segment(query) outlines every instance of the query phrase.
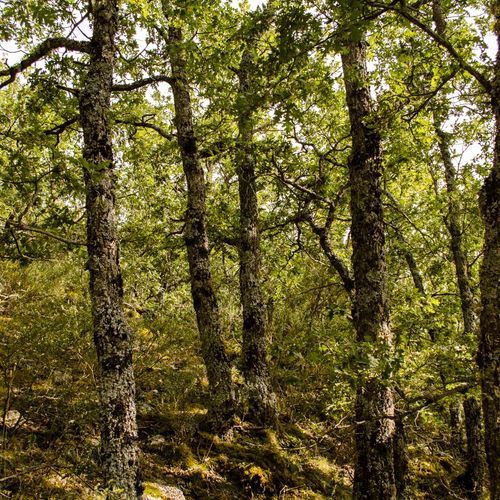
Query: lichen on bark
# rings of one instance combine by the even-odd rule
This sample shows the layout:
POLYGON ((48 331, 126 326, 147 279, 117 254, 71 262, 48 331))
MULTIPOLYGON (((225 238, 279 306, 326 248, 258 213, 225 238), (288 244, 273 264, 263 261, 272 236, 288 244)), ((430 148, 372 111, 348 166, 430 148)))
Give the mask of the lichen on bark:
POLYGON ((123 295, 115 205, 115 177, 113 171, 113 152, 110 133, 109 112, 115 54, 114 38, 117 30, 117 6, 115 1, 103 0, 92 5, 93 32, 90 48, 89 70, 84 80, 79 99, 80 117, 84 140, 83 161, 86 192, 87 238, 89 279, 95 343, 98 358, 101 444, 101 463, 104 486, 111 498, 139 499, 141 492, 135 401, 135 385, 132 361, 132 335, 123 313, 123 295))

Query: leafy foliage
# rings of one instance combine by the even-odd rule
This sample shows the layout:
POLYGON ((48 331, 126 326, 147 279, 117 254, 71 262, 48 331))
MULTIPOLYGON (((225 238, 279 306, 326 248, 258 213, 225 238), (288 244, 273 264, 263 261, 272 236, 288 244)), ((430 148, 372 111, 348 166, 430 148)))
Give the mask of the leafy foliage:
MULTIPOLYGON (((189 291, 189 276, 182 234, 185 222, 186 190, 175 134, 175 111, 168 83, 158 82, 114 95, 111 109, 126 314, 133 331, 140 435, 146 479, 176 483, 194 498, 347 498, 352 481, 355 385, 359 377, 375 374, 382 380, 395 376, 398 409, 407 425, 411 498, 462 496, 463 457, 453 455, 449 432, 449 403, 478 392, 477 335, 464 335, 460 299, 446 223, 450 202, 432 114, 447 112, 446 128, 457 173, 459 217, 476 313, 479 309, 479 269, 483 230, 476 197, 491 162, 493 133, 487 95, 461 64, 444 53, 431 38, 393 10, 382 13, 374 2, 270 2, 256 9, 227 2, 170 2, 130 0, 121 3, 115 81, 122 84, 169 72, 165 12, 169 23, 181 27, 197 137, 206 178, 210 252, 225 338, 239 390, 244 391, 238 365, 242 326, 238 290, 238 205, 235 163, 238 136, 236 118, 241 107, 252 107, 260 218, 263 281, 271 346, 271 366, 282 418, 277 434, 253 428, 243 420, 224 440, 195 431, 207 402, 207 386, 189 291), (383 185, 392 327, 397 342, 394 351, 374 352, 371 346, 354 342, 350 296, 318 236, 327 233, 331 251, 349 269, 351 256, 348 165, 350 134, 340 60, 346 36, 362 32, 369 32, 370 83, 376 103, 373 119, 381 134, 384 152, 383 185), (251 39, 256 63, 252 93, 239 98, 237 70, 243 47, 251 39)), ((1 493, 17 498, 45 495, 58 498, 97 495, 96 373, 87 288, 84 216, 85 202, 77 98, 88 56, 56 50, 27 70, 0 94, 0 392, 3 404, 1 493), (11 425, 8 415, 20 415, 11 425)), ((89 30, 87 6, 71 0, 2 2, 0 40, 29 52, 42 40, 55 35, 84 40, 89 30)), ((494 68, 485 40, 492 23, 482 2, 446 2, 450 43, 489 78, 494 68)), ((433 14, 425 2, 418 19, 430 26, 433 14)))

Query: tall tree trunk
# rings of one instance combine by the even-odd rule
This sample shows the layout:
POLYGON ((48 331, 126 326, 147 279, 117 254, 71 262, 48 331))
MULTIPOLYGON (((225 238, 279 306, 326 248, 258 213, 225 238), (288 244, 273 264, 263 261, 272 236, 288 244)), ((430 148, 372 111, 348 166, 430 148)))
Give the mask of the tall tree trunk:
MULTIPOLYGON (((482 307, 480 318, 480 341, 478 361, 481 373, 482 399, 485 429, 485 442, 490 482, 490 496, 492 500, 500 498, 500 428, 499 424, 500 412, 500 385, 499 381, 500 363, 500 232, 499 227, 500 205, 500 49, 497 53, 492 91, 492 107, 495 119, 495 141, 493 165, 491 172, 485 180, 480 197, 480 206, 485 226, 483 258, 480 274, 481 303, 482 307)), ((493 4, 497 42, 500 48, 500 0, 496 0, 493 4)))
POLYGON ((199 160, 197 143, 193 127, 192 109, 186 70, 186 63, 182 51, 182 33, 180 28, 170 26, 169 33, 171 56, 172 81, 171 86, 174 98, 175 114, 175 123, 185 177, 187 182, 188 194, 185 231, 184 236, 187 250, 191 281, 191 289, 201 342, 202 353, 208 376, 210 395, 207 423, 211 429, 217 432, 223 431, 232 423, 235 411, 235 398, 231 372, 231 366, 226 352, 220 324, 219 310, 212 282, 209 258, 209 248, 206 225, 205 182, 204 173, 199 160))
MULTIPOLYGON (((464 458, 465 452, 463 417, 462 419, 463 410, 463 406, 460 400, 454 400, 449 405, 449 420, 451 437, 450 435, 451 452, 454 456, 461 459, 464 458)), ((440 376, 442 381, 446 385, 446 375, 441 371, 440 376)))
MULTIPOLYGON (((464 329, 464 335, 476 333, 477 319, 474 309, 474 298, 470 283, 467 260, 463 245, 460 217, 460 194, 457 188, 457 173, 452 159, 449 141, 449 135, 442 129, 442 122, 448 118, 448 112, 447 108, 444 104, 441 109, 433 111, 434 126, 438 140, 440 153, 444 168, 446 187, 448 198, 448 210, 445 222, 451 238, 451 247, 459 291, 464 329)), ((469 498, 475 499, 482 497, 484 467, 478 458, 484 451, 468 444, 466 456, 466 474, 474 479, 474 488, 469 490, 469 498)), ((461 415, 462 411, 462 403, 457 401, 450 405, 450 419, 453 449, 461 455, 464 451, 461 415)), ((446 19, 441 0, 433 0, 433 18, 437 32, 441 37, 446 38, 446 19)), ((472 411, 464 411, 464 417, 467 436, 481 436, 482 431, 480 421, 472 411)), ((476 440, 476 445, 481 447, 483 442, 482 438, 476 440)), ((471 396, 469 400, 468 409, 473 407, 471 396)))
MULTIPOLYGON (((381 183, 382 169, 380 153, 380 139, 371 117, 372 107, 369 89, 366 84, 368 77, 366 66, 366 52, 364 42, 349 41, 342 56, 344 79, 351 126, 352 150, 349 161, 351 192, 351 230, 353 250, 352 258, 355 286, 355 296, 353 310, 353 320, 360 346, 370 346, 371 354, 379 357, 379 362, 384 363, 383 356, 388 354, 392 345, 392 334, 390 326, 384 242, 384 232, 381 193, 381 183)), ((383 380, 380 374, 367 374, 361 376, 358 385, 356 401, 356 419, 358 423, 356 434, 356 459, 353 495, 355 499, 396 499, 396 488, 394 466, 394 439, 395 433, 394 410, 394 396, 390 379, 383 380)))
POLYGON ((239 148, 237 156, 237 165, 240 205, 240 235, 239 250, 240 272, 240 292, 243 316, 242 368, 249 394, 249 417, 257 423, 274 426, 277 418, 276 398, 271 384, 268 361, 268 337, 266 329, 266 311, 261 288, 260 273, 260 238, 258 222, 258 207, 253 138, 253 125, 252 114, 255 107, 255 97, 252 82, 254 68, 253 55, 247 47, 243 53, 239 70, 239 91, 237 101, 239 140, 239 148))
MULTIPOLYGON (((448 136, 441 126, 441 118, 435 110, 434 115, 434 125, 439 141, 439 146, 444 168, 448 199, 448 211, 446 219, 446 225, 451 237, 451 247, 459 290, 465 335, 476 333, 477 318, 474 309, 473 293, 470 285, 467 261, 463 246, 460 219, 459 193, 456 184, 456 171, 452 161, 448 136)), ((461 413, 462 405, 458 401, 450 406, 452 441, 452 445, 460 454, 464 451, 461 413)), ((483 487, 484 480, 480 477, 484 472, 484 468, 477 456, 476 449, 467 446, 466 461, 466 467, 469 475, 474 478, 476 488, 483 487)), ((474 416, 472 412, 464 412, 465 424, 471 435, 480 435, 482 431, 479 419, 466 420, 474 416), (475 423, 478 427, 475 431, 470 430, 475 423)), ((479 498, 482 493, 473 489, 470 498, 479 498)), ((478 446, 482 444, 482 439, 477 441, 478 446)))
POLYGON ((105 487, 121 492, 109 496, 131 499, 139 498, 141 491, 138 457, 134 375, 132 363, 132 344, 131 331, 125 320, 122 307, 123 295, 115 210, 113 155, 109 122, 109 111, 115 53, 114 37, 117 27, 117 6, 114 0, 102 0, 93 4, 93 31, 89 67, 79 99, 80 118, 84 139, 85 182, 86 188, 87 234, 94 337, 98 357, 101 424, 101 457, 105 487))

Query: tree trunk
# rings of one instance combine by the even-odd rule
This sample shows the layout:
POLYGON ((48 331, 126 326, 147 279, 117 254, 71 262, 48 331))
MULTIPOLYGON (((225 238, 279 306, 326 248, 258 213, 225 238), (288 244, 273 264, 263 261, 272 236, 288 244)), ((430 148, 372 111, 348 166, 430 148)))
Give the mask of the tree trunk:
POLYGON ((396 427, 394 441, 394 470, 397 494, 398 500, 405 500, 411 498, 408 485, 409 469, 409 459, 408 455, 406 434, 402 415, 401 417, 397 412, 395 421, 396 427))
MULTIPOLYGON (((462 408, 461 402, 457 400, 458 401, 452 401, 449 406, 449 415, 450 433, 451 451, 454 456, 461 459, 464 458, 465 452, 463 427, 462 408)), ((441 375, 441 379, 446 383, 446 378, 442 372, 441 375)))
POLYGON ((268 338, 266 328, 266 311, 260 281, 260 238, 258 222, 258 207, 253 140, 253 130, 252 113, 255 107, 255 97, 252 85, 253 57, 250 50, 246 48, 243 53, 239 70, 239 80, 240 84, 237 103, 239 138, 239 149, 237 157, 237 165, 240 205, 240 239, 239 250, 240 272, 240 292, 243 316, 242 368, 249 395, 249 418, 259 424, 274 426, 277 418, 276 397, 272 389, 268 363, 268 338))
MULTIPOLYGON (((456 184, 456 170, 452 161, 448 134, 441 127, 442 118, 437 111, 434 111, 434 125, 437 136, 441 157, 443 163, 448 199, 448 211, 445 219, 445 223, 451 238, 451 248, 459 290, 460 301, 464 327, 464 334, 471 334, 475 332, 477 319, 474 310, 473 295, 469 280, 467 261, 463 246, 460 219, 459 193, 456 184)), ((461 411, 461 403, 457 401, 450 405, 450 421, 453 451, 459 455, 464 453, 461 411)), ((477 464, 475 457, 465 456, 467 463, 467 469, 472 470, 477 464)), ((435 9, 435 19, 440 22, 437 12, 435 9)), ((481 427, 476 431, 481 433, 481 427)), ((465 424, 470 427, 471 422, 465 424)), ((476 475, 480 472, 478 468, 476 475)), ((441 27, 440 32, 444 32, 441 27)), ((467 419, 467 413, 464 418, 467 419)))
POLYGON ((441 125, 441 121, 436 111, 434 114, 434 124, 439 144, 440 152, 443 163, 448 197, 448 212, 445 220, 451 239, 451 247, 459 290, 462 313, 464 324, 464 334, 470 334, 475 332, 477 319, 474 310, 474 303, 472 290, 471 290, 466 256, 463 248, 459 200, 460 194, 457 189, 456 182, 456 171, 452 161, 449 142, 447 133, 442 130, 441 125))
MULTIPOLYGON (((353 251, 352 259, 355 285, 355 296, 353 308, 353 320, 360 346, 370 348, 370 356, 375 356, 380 364, 384 364, 384 356, 389 354, 392 344, 392 333, 390 327, 384 241, 384 232, 381 195, 381 183, 382 169, 380 153, 380 138, 371 119, 372 106, 369 89, 366 84, 368 77, 366 66, 366 50, 363 42, 349 41, 342 56, 344 79, 351 126, 352 150, 349 160, 352 223, 351 228, 353 251)), ((390 374, 368 373, 361 375, 358 385, 356 403, 356 419, 358 423, 356 434, 356 459, 353 495, 355 499, 396 499, 396 488, 394 468, 394 398, 390 374)))
POLYGON ((209 249, 206 225, 205 186, 204 173, 199 161, 197 143, 193 127, 192 109, 186 71, 186 62, 182 53, 182 34, 180 28, 170 27, 169 34, 171 57, 172 81, 171 86, 174 98, 175 114, 175 123, 185 177, 187 182, 188 194, 185 231, 184 236, 187 250, 191 281, 191 289, 201 342, 202 354, 206 368, 210 389, 210 396, 207 420, 208 425, 214 432, 221 432, 231 425, 235 411, 235 398, 231 372, 231 366, 225 350, 223 335, 221 329, 218 305, 212 283, 209 256, 209 249))
MULTIPOLYGON (((499 382, 500 344, 500 238, 499 224, 500 204, 500 51, 498 51, 496 61, 492 92, 492 104, 495 120, 495 141, 493 165, 491 172, 485 180, 480 197, 480 205, 485 227, 483 258, 480 274, 481 303, 482 307, 480 319, 480 341, 478 361, 481 373, 482 397, 485 433, 485 443, 490 482, 490 496, 492 500, 500 498, 500 427, 498 422, 500 417, 500 386, 499 382)), ((493 4, 497 42, 500 48, 500 1, 496 0, 493 4)))
MULTIPOLYGON (((457 176, 455 167, 452 160, 449 136, 442 128, 442 121, 448 117, 448 111, 445 106, 444 109, 434 111, 433 115, 435 128, 444 169, 448 201, 448 211, 445 221, 451 240, 451 247, 459 291, 464 329, 464 335, 476 333, 477 319, 474 309, 474 298, 470 283, 467 260, 463 245, 460 218, 460 194, 457 188, 457 176)), ((484 467, 478 459, 476 450, 468 446, 465 456, 467 473, 473 480, 475 486, 470 498, 481 498, 483 483, 484 467), (476 487, 481 489, 476 491, 476 487)), ((451 427, 453 451, 462 455, 464 450, 461 416, 461 403, 457 401, 450 406, 451 427)), ((446 37, 446 20, 441 0, 433 0, 433 17, 438 34, 444 38, 446 37)), ((481 437, 482 430, 479 419, 474 418, 473 412, 464 411, 466 431, 481 437)), ((468 409, 472 408, 472 399, 470 399, 468 409)), ((482 445, 482 438, 477 442, 478 446, 482 445)))
POLYGON ((132 344, 131 331, 125 320, 122 307, 123 295, 115 210, 113 155, 109 123, 109 111, 115 53, 114 38, 117 26, 117 6, 114 0, 95 2, 93 14, 93 31, 89 67, 79 99, 80 118, 84 139, 83 155, 85 172, 88 250, 94 336, 99 368, 99 387, 101 422, 101 455, 104 487, 121 492, 110 493, 111 497, 132 499, 139 498, 141 491, 138 457, 134 375, 132 363, 132 344))
POLYGON ((483 498, 485 465, 484 454, 484 446, 483 437, 481 429, 481 414, 480 405, 474 397, 469 397, 464 402, 464 407, 466 427, 468 464, 465 474, 465 483, 467 491, 467 497, 472 500, 479 500, 483 498))

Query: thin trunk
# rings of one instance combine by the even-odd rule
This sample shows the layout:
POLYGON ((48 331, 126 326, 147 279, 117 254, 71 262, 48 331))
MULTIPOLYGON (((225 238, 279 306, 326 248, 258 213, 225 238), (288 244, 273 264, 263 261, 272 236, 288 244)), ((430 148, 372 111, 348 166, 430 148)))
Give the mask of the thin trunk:
POLYGON ((240 272, 240 292, 243 315, 242 369, 249 393, 249 417, 257 423, 274 426, 277 416, 276 397, 272 389, 268 360, 268 337, 266 329, 266 313, 260 281, 260 236, 258 222, 258 207, 255 165, 255 153, 253 143, 253 123, 252 114, 255 107, 255 97, 252 86, 252 74, 254 70, 253 55, 247 47, 243 53, 239 70, 238 116, 239 140, 239 152, 237 156, 237 165, 240 205, 240 239, 239 250, 240 272))
MULTIPOLYGON (((473 294, 470 285, 466 255, 463 249, 462 233, 460 219, 459 193, 457 187, 456 170, 452 160, 448 134, 442 128, 443 111, 434 111, 434 126, 438 141, 441 158, 443 162, 448 200, 448 208, 445 223, 451 238, 451 247, 458 286, 464 327, 464 334, 470 334, 475 332, 477 319, 474 310, 473 294)), ((465 451, 463 435, 462 406, 461 401, 455 401, 450 406, 450 419, 452 451, 459 456, 463 456, 465 451)), ((465 455, 468 470, 474 467, 476 463, 475 458, 465 455)), ((434 15, 435 20, 441 25, 443 21, 439 17, 439 12, 435 6, 434 15)), ((435 1, 434 6, 439 3, 435 1)), ((443 32, 442 27, 439 32, 443 32)), ((444 112, 445 117, 448 112, 444 112)))
MULTIPOLYGON (((485 433, 485 442, 490 482, 490 496, 492 500, 500 498, 500 385, 499 381, 500 363, 500 232, 499 227, 500 205, 500 49, 497 53, 492 91, 492 107, 495 119, 495 141, 493 165, 491 172, 485 180, 480 197, 480 205, 485 227, 483 258, 480 274, 481 303, 482 307, 480 319, 480 341, 478 361, 481 373, 482 397, 485 433)), ((497 42, 500 48, 500 0, 496 0, 493 4, 497 42)))
POLYGON ((479 500, 483 498, 485 468, 483 435, 481 429, 481 411, 480 406, 475 397, 469 397, 464 402, 464 408, 466 427, 468 464, 465 475, 465 482, 468 498, 472 500, 479 500))
POLYGON ((448 198, 448 212, 445 220, 451 239, 451 247, 459 290, 461 306, 464 324, 464 334, 474 333, 476 329, 477 319, 474 310, 473 292, 470 286, 470 280, 468 274, 468 268, 466 256, 463 248, 462 233, 460 219, 459 193, 456 184, 456 170, 452 161, 449 142, 447 133, 443 131, 440 119, 436 111, 434 114, 434 122, 435 130, 439 140, 438 140, 441 157, 443 162, 448 198))
POLYGON ((206 225, 205 182, 203 169, 199 160, 197 142, 193 127, 192 109, 186 70, 186 62, 182 53, 182 34, 180 28, 170 27, 169 32, 171 54, 170 58, 172 73, 172 88, 175 110, 175 123, 185 177, 187 182, 188 194, 185 231, 184 236, 187 250, 191 281, 191 289, 201 342, 202 354, 205 363, 210 389, 210 396, 207 423, 211 429, 217 432, 223 431, 232 423, 235 411, 235 398, 231 372, 231 365, 225 350, 224 340, 220 324, 219 310, 212 282, 209 258, 209 248, 206 225))
MULTIPOLYGON (((380 151, 380 138, 371 119, 372 106, 369 89, 366 84, 368 77, 366 66, 366 52, 364 42, 348 41, 342 59, 347 101, 351 125, 352 151, 349 161, 352 223, 351 228, 353 251, 352 259, 355 285, 355 296, 353 310, 353 320, 360 346, 370 345, 371 354, 378 356, 381 363, 392 347, 392 333, 390 327, 384 241, 384 230, 381 195, 381 183, 382 169, 380 151)), ((356 434, 356 460, 353 495, 355 499, 396 499, 396 487, 394 467, 394 439, 395 433, 394 410, 394 396, 390 378, 383 380, 380 374, 367 373, 359 379, 356 402, 356 419, 358 423, 356 434)))
POLYGON ((99 366, 99 388, 101 419, 101 456, 104 484, 111 491, 120 489, 120 493, 110 493, 111 498, 140 498, 141 490, 138 457, 134 375, 132 363, 132 344, 131 331, 125 320, 123 312, 123 295, 115 210, 113 155, 109 121, 109 110, 115 52, 114 38, 117 26, 117 6, 114 0, 104 0, 95 4, 93 13, 93 31, 89 67, 81 92, 79 102, 80 118, 84 139, 85 182, 86 186, 87 236, 94 336, 99 366))
POLYGON ((403 253, 415 287, 418 292, 423 296, 426 296, 425 288, 422 275, 421 274, 417 263, 412 253, 409 248, 408 244, 400 231, 396 229, 396 236, 401 245, 403 253))
MULTIPOLYGON (((449 141, 449 135, 442 129, 442 121, 447 118, 448 109, 434 110, 434 126, 438 140, 439 148, 444 169, 448 201, 448 211, 445 222, 451 238, 451 247, 459 291, 465 335, 476 333, 477 319, 474 309, 474 298, 470 283, 467 260, 463 244, 460 220, 460 194, 457 188, 457 173, 452 159, 449 141)), ((484 449, 478 450, 468 445, 465 456, 467 474, 473 479, 474 487, 468 497, 474 499, 482 497, 484 467, 478 457, 484 453, 484 449)), ((457 401, 450 406, 452 442, 453 450, 460 454, 464 452, 461 416, 462 412, 462 403, 457 401)), ((446 19, 441 0, 433 0, 433 17, 437 33, 444 38, 446 37, 446 19)), ((480 422, 471 411, 464 411, 464 417, 467 435, 481 436, 482 431, 480 422)), ((472 396, 469 400, 468 409, 472 408, 472 396)), ((482 446, 482 438, 477 440, 477 446, 482 446)))
POLYGON ((407 441, 403 418, 400 414, 396 413, 396 417, 395 421, 396 427, 394 441, 394 470, 397 495, 398 500, 405 500, 411 498, 411 495, 409 489, 409 461, 407 441))

